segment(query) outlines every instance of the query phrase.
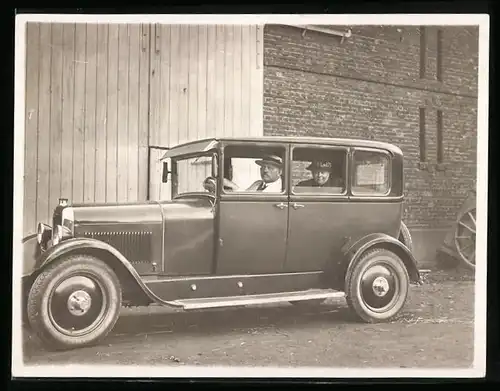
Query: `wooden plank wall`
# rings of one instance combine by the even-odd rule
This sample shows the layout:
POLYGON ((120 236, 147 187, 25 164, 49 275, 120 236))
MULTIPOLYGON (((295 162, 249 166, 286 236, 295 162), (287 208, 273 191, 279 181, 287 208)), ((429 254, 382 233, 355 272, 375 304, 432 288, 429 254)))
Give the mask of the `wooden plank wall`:
MULTIPOLYGON (((263 134, 263 30, 261 26, 205 25, 152 25, 150 116, 150 128, 149 141, 152 146, 170 147, 178 143, 214 136, 259 136, 263 134)), ((209 173, 206 166, 198 165, 192 183, 192 190, 199 189, 200 184, 209 173)))
POLYGON ((68 197, 72 202, 131 201, 145 199, 147 194, 148 142, 149 25, 129 25, 29 23, 27 27, 26 124, 24 218, 24 235, 35 232, 37 221, 50 223, 50 217, 59 197, 68 197))
MULTIPOLYGON (((50 217, 59 197, 67 197, 73 202, 105 202, 146 200, 148 193, 148 149, 155 146, 168 147, 180 142, 216 135, 262 135, 263 65, 262 57, 263 31, 259 26, 219 26, 29 23, 27 27, 27 48, 24 201, 24 236, 35 232, 37 221, 50 223, 50 217)), ((199 183, 207 173, 202 166, 193 181, 199 183)))

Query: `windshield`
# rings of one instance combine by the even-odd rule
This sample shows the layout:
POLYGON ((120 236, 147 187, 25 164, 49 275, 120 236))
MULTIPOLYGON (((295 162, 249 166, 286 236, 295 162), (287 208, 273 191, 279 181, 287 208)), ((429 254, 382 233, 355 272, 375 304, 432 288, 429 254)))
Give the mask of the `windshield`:
POLYGON ((216 154, 211 153, 207 155, 200 155, 195 157, 183 158, 177 160, 176 175, 173 175, 173 194, 178 195, 190 192, 202 192, 209 193, 209 190, 205 189, 204 183, 207 178, 212 176, 212 174, 217 172, 216 167, 213 167, 213 161, 216 154))

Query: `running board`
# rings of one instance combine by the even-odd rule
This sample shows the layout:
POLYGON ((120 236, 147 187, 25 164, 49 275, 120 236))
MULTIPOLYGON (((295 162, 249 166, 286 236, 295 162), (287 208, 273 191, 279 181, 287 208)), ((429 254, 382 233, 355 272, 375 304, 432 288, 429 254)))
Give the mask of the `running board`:
POLYGON ((333 298, 342 298, 345 296, 344 292, 337 291, 329 289, 313 289, 311 290, 290 292, 267 294, 219 297, 187 299, 177 300, 170 303, 173 305, 178 306, 185 310, 205 309, 209 308, 230 307, 250 305, 278 303, 282 302, 303 301, 333 298))

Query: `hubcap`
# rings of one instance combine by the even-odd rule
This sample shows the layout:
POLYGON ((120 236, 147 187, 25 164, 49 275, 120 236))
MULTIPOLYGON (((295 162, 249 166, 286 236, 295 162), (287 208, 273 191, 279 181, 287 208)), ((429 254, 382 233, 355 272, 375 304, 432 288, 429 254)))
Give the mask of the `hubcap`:
POLYGON ((95 277, 78 275, 67 278, 57 285, 55 287, 49 300, 48 305, 49 316, 53 325, 62 333, 67 335, 76 336, 84 335, 90 332, 98 326, 104 318, 109 301, 105 291, 95 277))
POLYGON ((400 291, 400 284, 396 274, 390 265, 383 261, 368 268, 361 277, 360 292, 363 303, 367 306, 370 311, 381 313, 385 312, 391 308, 398 299, 400 291))
POLYGON ((382 297, 386 295, 390 288, 389 283, 385 277, 380 276, 376 278, 373 282, 372 287, 374 294, 379 297, 382 297))
POLYGON ((68 301, 68 308, 71 314, 77 316, 81 316, 85 314, 90 309, 92 300, 89 294, 83 290, 79 290, 74 292, 69 296, 68 301))

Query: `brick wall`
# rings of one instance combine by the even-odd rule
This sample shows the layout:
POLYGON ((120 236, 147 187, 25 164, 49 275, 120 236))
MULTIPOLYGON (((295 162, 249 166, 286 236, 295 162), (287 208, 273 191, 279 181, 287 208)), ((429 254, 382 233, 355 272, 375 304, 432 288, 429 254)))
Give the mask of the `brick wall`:
MULTIPOLYGON (((267 25, 264 32, 264 131, 265 135, 331 136, 368 138, 391 142, 399 146, 405 155, 406 194, 407 198, 405 220, 410 227, 444 227, 452 222, 460 206, 474 185, 476 165, 476 140, 478 28, 441 27, 441 44, 438 50, 438 27, 427 26, 425 30, 425 75, 421 79, 421 30, 417 27, 357 26, 352 29, 352 36, 341 42, 340 37, 309 31, 302 37, 303 30, 291 26, 267 25), (437 110, 442 112, 441 152, 442 162, 438 164, 437 110), (425 151, 421 150, 421 108, 425 108, 425 151), (442 69, 440 81, 436 76, 439 61, 442 69)), ((330 26, 337 30, 348 31, 346 26, 330 26)))

